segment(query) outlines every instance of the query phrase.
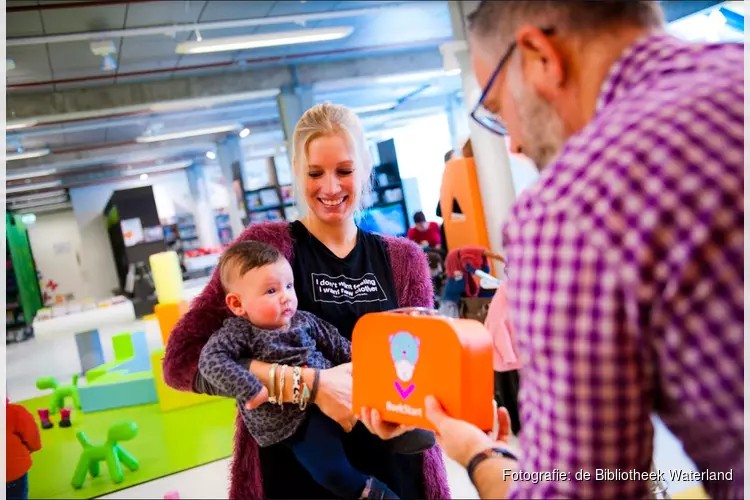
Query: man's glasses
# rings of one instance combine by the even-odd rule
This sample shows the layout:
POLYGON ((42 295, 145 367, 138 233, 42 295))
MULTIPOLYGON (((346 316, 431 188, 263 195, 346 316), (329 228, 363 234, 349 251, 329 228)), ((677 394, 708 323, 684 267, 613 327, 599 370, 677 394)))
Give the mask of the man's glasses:
MULTIPOLYGON (((517 45, 515 40, 509 47, 498 63, 495 69, 483 90, 480 98, 471 114, 472 119, 488 130, 499 135, 503 136, 507 135, 507 129, 502 119, 497 114, 490 111, 484 106, 484 102, 488 94, 492 88, 499 74, 510 58, 517 45)), ((540 30, 546 35, 551 35, 555 31, 552 27, 540 30)))

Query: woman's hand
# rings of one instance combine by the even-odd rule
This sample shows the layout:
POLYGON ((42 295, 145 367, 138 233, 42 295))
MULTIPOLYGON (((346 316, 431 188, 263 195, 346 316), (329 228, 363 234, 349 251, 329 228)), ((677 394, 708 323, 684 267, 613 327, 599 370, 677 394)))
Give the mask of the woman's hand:
POLYGON ((361 410, 360 420, 371 433, 383 440, 387 440, 392 439, 414 429, 415 428, 383 421, 378 411, 364 407, 361 410))
POLYGON ((318 390, 315 399, 315 403, 325 415, 337 422, 346 432, 350 432, 357 421, 357 417, 352 412, 352 367, 350 362, 329 369, 321 370, 318 390))
POLYGON ((499 442, 504 446, 506 445, 511 433, 511 424, 508 410, 502 407, 498 408, 495 403, 496 417, 492 431, 488 434, 471 424, 451 417, 447 415, 438 401, 433 396, 428 396, 425 401, 426 417, 437 429, 436 437, 441 447, 449 457, 465 467, 476 454, 494 446, 499 442))

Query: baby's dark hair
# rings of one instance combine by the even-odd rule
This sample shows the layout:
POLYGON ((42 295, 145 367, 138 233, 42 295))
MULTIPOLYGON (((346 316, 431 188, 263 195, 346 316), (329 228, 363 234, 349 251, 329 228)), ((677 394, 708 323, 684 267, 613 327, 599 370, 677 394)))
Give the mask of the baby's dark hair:
POLYGON ((242 277, 250 270, 275 263, 281 259, 282 255, 277 249, 270 245, 261 242, 249 240, 238 242, 233 244, 225 250, 218 264, 220 279, 223 288, 226 293, 228 284, 233 278, 242 277))

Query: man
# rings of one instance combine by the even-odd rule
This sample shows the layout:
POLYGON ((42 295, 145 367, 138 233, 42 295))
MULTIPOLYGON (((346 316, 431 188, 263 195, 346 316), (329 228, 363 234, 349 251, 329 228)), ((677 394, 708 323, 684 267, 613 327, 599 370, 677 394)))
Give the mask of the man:
POLYGON ((652 412, 658 415, 681 442, 700 471, 709 471, 700 479, 711 498, 743 498, 743 392, 743 120, 744 82, 741 44, 692 44, 666 36, 658 2, 484 1, 469 18, 469 40, 475 74, 484 91, 473 117, 492 131, 510 134, 512 152, 527 154, 541 169, 541 178, 518 198, 503 234, 508 264, 508 294, 524 366, 519 399, 522 423, 517 464, 507 451, 480 453, 494 444, 473 426, 447 417, 433 399, 427 401, 428 414, 439 430, 445 451, 465 466, 471 464, 473 478, 482 498, 646 498, 651 482, 630 472, 648 473, 653 455, 652 412), (567 474, 567 480, 512 481, 503 469, 567 474), (613 480, 597 480, 597 470, 621 474, 613 480), (590 474, 588 481, 575 474, 581 470, 590 474))
POLYGON ((419 211, 414 214, 413 219, 415 225, 408 230, 407 234, 407 238, 424 247, 428 247, 439 248, 441 241, 440 229, 437 223, 427 221, 423 211, 419 211))

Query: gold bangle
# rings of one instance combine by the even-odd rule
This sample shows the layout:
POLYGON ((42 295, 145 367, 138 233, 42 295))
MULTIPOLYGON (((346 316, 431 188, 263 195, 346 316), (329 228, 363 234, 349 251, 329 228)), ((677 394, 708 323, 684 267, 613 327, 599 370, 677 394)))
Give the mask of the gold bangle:
POLYGON ((287 366, 285 365, 281 365, 280 370, 280 380, 279 384, 278 403, 281 406, 283 406, 283 391, 285 379, 285 372, 287 368, 287 366))
POLYGON ((275 385, 276 370, 279 365, 275 363, 271 365, 269 372, 269 403, 276 403, 277 399, 275 395, 275 385))

